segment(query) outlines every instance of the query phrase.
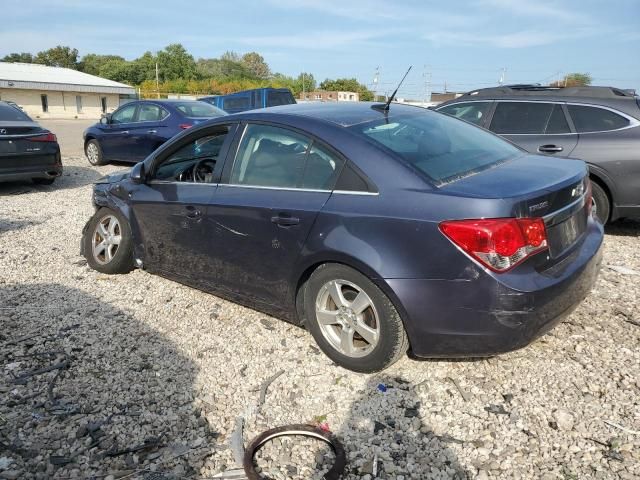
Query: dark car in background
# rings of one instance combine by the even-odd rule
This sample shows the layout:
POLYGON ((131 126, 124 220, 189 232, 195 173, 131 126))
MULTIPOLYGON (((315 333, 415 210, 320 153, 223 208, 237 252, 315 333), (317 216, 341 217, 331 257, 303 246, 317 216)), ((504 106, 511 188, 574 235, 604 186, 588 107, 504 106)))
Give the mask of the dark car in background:
POLYGON ((297 103, 290 89, 284 88, 260 88, 237 92, 226 95, 219 95, 200 98, 199 100, 209 103, 223 110, 228 113, 235 113, 262 108, 285 105, 297 103))
POLYGON ((449 114, 488 129, 508 139, 531 153, 583 159, 588 164, 591 177, 596 214, 602 223, 628 216, 640 216, 640 98, 629 91, 610 87, 573 87, 559 88, 534 85, 515 85, 475 90, 435 107, 438 111, 449 114))
POLYGON ((35 184, 52 184, 56 178, 62 174, 63 169, 59 145, 56 136, 48 130, 42 127, 21 110, 5 102, 0 101, 0 181, 32 180, 35 184))
POLYGON ((111 114, 103 116, 100 122, 88 128, 84 133, 85 154, 91 165, 103 165, 111 161, 130 162, 138 162, 144 159, 159 146, 180 132, 206 120, 226 115, 224 111, 204 102, 189 100, 139 100, 124 104, 111 114))
POLYGON ((224 117, 187 130, 166 143, 130 171, 112 175, 95 184, 93 198, 96 212, 83 230, 82 251, 91 267, 106 274, 125 273, 138 267, 306 326, 324 352, 337 363, 355 371, 370 372, 387 367, 410 350, 421 357, 461 357, 491 355, 522 347, 551 328, 589 293, 599 269, 603 227, 591 215, 590 181, 584 161, 557 160, 527 153, 487 131, 418 106, 355 104, 308 104, 273 108, 224 117))

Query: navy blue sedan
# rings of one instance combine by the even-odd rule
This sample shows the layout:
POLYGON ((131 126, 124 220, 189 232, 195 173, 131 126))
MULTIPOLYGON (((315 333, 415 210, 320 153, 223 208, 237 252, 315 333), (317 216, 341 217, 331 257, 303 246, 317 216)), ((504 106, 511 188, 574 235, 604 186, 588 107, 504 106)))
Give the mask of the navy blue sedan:
POLYGON ((525 346, 571 312, 592 289, 600 264, 603 229, 592 217, 591 187, 583 161, 555 159, 529 154, 489 132, 446 115, 414 107, 359 103, 291 105, 227 116, 190 129, 170 140, 130 171, 103 178, 94 188, 95 213, 85 227, 81 248, 91 268, 107 274, 125 273, 137 267, 230 299, 306 327, 321 348, 336 363, 354 371, 373 372, 389 366, 409 350, 420 357, 460 357, 492 355, 525 346))
POLYGON ((205 102, 186 100, 142 100, 126 103, 111 114, 103 116, 100 122, 88 128, 84 133, 84 146, 87 159, 93 165, 104 165, 111 161, 128 162, 138 162, 144 159, 159 146, 180 132, 197 124, 227 114, 222 110, 205 102))

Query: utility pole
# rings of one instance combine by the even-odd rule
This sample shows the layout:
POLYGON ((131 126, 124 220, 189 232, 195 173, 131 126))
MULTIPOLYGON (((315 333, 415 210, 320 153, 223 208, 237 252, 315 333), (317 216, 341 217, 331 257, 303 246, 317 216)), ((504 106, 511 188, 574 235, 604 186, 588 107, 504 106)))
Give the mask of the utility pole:
POLYGON ((159 86, 159 77, 158 64, 156 61, 155 66, 156 85, 157 97, 159 99, 160 99, 159 86))
POLYGON ((431 88, 432 74, 430 70, 430 66, 426 65, 424 67, 425 71, 424 71, 423 75, 425 82, 425 89, 424 93, 423 106, 426 107, 427 103, 431 103, 431 88))
POLYGON ((374 94, 374 101, 376 101, 378 96, 377 92, 377 88, 379 83, 379 67, 380 66, 376 67, 373 80, 372 87, 374 94))
POLYGON ((303 71, 302 76, 302 99, 305 100, 306 100, 305 82, 305 74, 303 71))
POLYGON ((499 85, 502 86, 506 81, 506 71, 507 71, 506 67, 504 67, 501 69, 501 73, 499 81, 499 85))

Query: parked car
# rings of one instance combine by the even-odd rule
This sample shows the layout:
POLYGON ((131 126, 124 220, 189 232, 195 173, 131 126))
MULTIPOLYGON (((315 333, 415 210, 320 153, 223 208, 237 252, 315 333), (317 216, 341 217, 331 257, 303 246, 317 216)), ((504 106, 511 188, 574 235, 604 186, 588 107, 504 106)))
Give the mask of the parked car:
POLYGON ((583 159, 589 166, 597 217, 604 223, 623 217, 640 215, 640 98, 629 91, 608 87, 576 87, 564 88, 542 87, 538 85, 516 85, 512 86, 475 90, 435 107, 438 111, 452 115, 490 130, 506 138, 532 153, 539 153, 561 157, 571 157, 583 159))
POLYGON ((189 100, 140 100, 124 104, 111 114, 104 115, 99 122, 88 128, 84 133, 84 146, 87 159, 93 165, 103 165, 112 161, 131 162, 140 162, 158 147, 181 131, 210 119, 225 115, 224 111, 204 102, 189 100))
POLYGON ((244 111, 275 106, 287 105, 296 103, 292 93, 288 88, 259 88, 244 91, 236 92, 232 94, 212 96, 200 98, 199 100, 209 103, 229 113, 238 113, 244 111))
POLYGON ((21 111, 25 111, 24 110, 21 106, 16 103, 12 101, 5 101, 7 104, 21 111))
POLYGON ((60 148, 55 135, 31 119, 27 114, 4 101, 0 101, 0 181, 12 181, 29 179, 38 184, 52 184, 56 178, 62 174, 63 168, 61 159, 60 148))
POLYGON ((565 316, 590 292, 599 269, 603 226, 591 217, 590 181, 584 161, 563 161, 530 154, 484 130, 427 109, 393 104, 389 109, 368 103, 347 104, 308 104, 273 108, 216 119, 179 134, 130 171, 106 177, 93 187, 96 212, 83 231, 82 251, 91 267, 106 274, 127 273, 136 266, 308 327, 321 349, 335 362, 354 371, 371 372, 388 367, 410 349, 421 357, 463 357, 496 354, 525 346, 565 316))

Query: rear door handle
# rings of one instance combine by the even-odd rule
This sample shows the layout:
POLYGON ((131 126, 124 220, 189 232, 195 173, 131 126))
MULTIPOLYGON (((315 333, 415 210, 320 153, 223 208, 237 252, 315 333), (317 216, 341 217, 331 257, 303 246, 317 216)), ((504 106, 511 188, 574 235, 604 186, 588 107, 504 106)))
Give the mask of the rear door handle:
POLYGON ((296 217, 289 216, 284 214, 279 214, 279 215, 271 217, 271 221, 276 224, 282 226, 292 226, 300 224, 300 219, 296 217))
POLYGON ((157 133, 157 130, 153 129, 151 129, 147 131, 147 133, 152 134, 153 134, 157 133))
POLYGON ((542 145, 538 147, 538 152, 545 153, 556 153, 561 152, 563 151, 563 147, 554 145, 542 145))
POLYGON ((187 206, 186 209, 187 210, 186 217, 191 219, 195 219, 199 218, 202 214, 200 210, 193 206, 187 206))

